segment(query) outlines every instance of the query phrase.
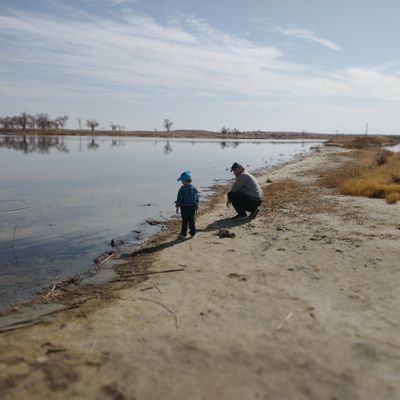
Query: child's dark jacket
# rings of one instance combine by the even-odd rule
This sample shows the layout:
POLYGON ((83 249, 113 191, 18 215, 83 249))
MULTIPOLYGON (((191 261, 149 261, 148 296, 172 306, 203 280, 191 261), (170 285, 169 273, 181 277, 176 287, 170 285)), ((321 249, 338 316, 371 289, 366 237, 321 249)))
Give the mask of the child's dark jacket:
POLYGON ((198 191, 196 187, 190 184, 191 185, 184 185, 179 189, 176 202, 176 207, 196 206, 196 208, 198 207, 199 199, 198 191))

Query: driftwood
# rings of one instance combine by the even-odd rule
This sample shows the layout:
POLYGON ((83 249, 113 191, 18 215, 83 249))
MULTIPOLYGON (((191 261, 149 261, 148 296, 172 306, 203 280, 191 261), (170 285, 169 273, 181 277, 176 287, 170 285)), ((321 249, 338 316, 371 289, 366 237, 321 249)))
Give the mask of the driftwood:
POLYGON ((155 288, 155 290, 156 288, 161 295, 162 293, 162 292, 159 288, 157 284, 155 284, 155 285, 141 289, 142 293, 144 291, 150 290, 155 288))
POLYGON ((125 275, 124 274, 122 278, 129 278, 133 277, 150 275, 155 274, 169 273, 182 271, 186 270, 183 268, 179 268, 181 269, 174 269, 159 271, 153 271, 141 273, 133 273, 125 275))
POLYGON ((113 257, 114 257, 115 254, 114 253, 110 255, 99 263, 97 266, 100 266, 106 262, 113 257))
POLYGON ((64 352, 66 351, 66 349, 62 347, 49 347, 46 351, 46 355, 51 353, 64 352))
POLYGON ((285 318, 278 326, 276 329, 279 330, 283 327, 286 322, 290 320, 293 316, 294 315, 293 312, 290 312, 285 318))
POLYGON ((95 259, 96 268, 100 267, 103 264, 109 260, 113 257, 114 257, 115 253, 112 251, 110 252, 106 252, 101 255, 95 259))
POLYGON ((47 298, 53 294, 57 286, 55 283, 53 286, 46 295, 45 298, 47 298))

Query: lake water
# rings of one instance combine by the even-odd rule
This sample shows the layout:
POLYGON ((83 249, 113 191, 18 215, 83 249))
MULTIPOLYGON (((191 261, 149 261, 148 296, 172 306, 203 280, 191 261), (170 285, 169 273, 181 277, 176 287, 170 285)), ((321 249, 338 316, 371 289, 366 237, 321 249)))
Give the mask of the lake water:
POLYGON ((396 144, 398 145, 390 146, 386 147, 386 149, 391 151, 394 152, 400 152, 400 144, 396 144))
POLYGON ((309 150, 317 142, 309 141, 227 141, 125 138, 119 137, 70 137, 1 135, 0 140, 0 177, 1 181, 0 212, 0 312, 15 301, 28 298, 38 289, 49 286, 52 281, 63 279, 88 270, 93 264, 95 257, 110 249, 110 239, 122 239, 130 247, 153 232, 154 227, 144 222, 150 218, 157 220, 167 219, 174 215, 176 194, 179 188, 177 178, 185 169, 193 172, 193 184, 197 186, 204 200, 207 195, 207 187, 219 182, 225 182, 233 177, 228 167, 235 161, 241 162, 250 170, 275 166, 309 150))

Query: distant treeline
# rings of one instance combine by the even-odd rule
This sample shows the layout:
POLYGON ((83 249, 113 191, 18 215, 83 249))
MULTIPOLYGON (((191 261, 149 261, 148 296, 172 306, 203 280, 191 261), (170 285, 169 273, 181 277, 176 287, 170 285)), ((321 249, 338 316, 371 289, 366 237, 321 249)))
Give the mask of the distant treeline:
MULTIPOLYGON (((34 115, 23 112, 16 116, 12 116, 0 117, 0 128, 7 129, 19 129, 26 130, 39 129, 43 130, 50 129, 63 129, 68 121, 69 117, 68 115, 59 116, 53 119, 46 113, 41 113, 34 115)), ((86 120, 86 125, 94 133, 95 128, 99 126, 99 122, 95 119, 86 120)), ((110 123, 112 131, 116 132, 117 130, 121 131, 125 128, 121 125, 116 124, 110 123)), ((79 129, 82 129, 82 116, 77 118, 79 129)))
POLYGON ((5 129, 11 129, 20 128, 24 130, 27 129, 36 129, 36 128, 44 130, 47 129, 61 129, 65 127, 66 123, 69 118, 67 115, 57 117, 53 119, 46 113, 41 113, 34 115, 23 112, 21 114, 14 116, 10 116, 0 117, 0 127, 3 127, 5 129))

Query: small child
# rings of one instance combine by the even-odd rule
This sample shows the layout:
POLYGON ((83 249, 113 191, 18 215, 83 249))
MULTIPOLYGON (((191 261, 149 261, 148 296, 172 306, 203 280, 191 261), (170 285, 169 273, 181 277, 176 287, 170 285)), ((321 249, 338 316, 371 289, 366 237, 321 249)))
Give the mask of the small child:
POLYGON ((176 214, 180 211, 182 219, 182 223, 181 232, 178 237, 181 238, 185 238, 187 234, 188 226, 190 235, 192 238, 196 233, 195 218, 195 214, 198 209, 199 200, 198 191, 196 187, 191 184, 192 180, 192 175, 190 171, 184 171, 177 180, 182 182, 182 185, 178 192, 177 196, 176 205, 176 214))

